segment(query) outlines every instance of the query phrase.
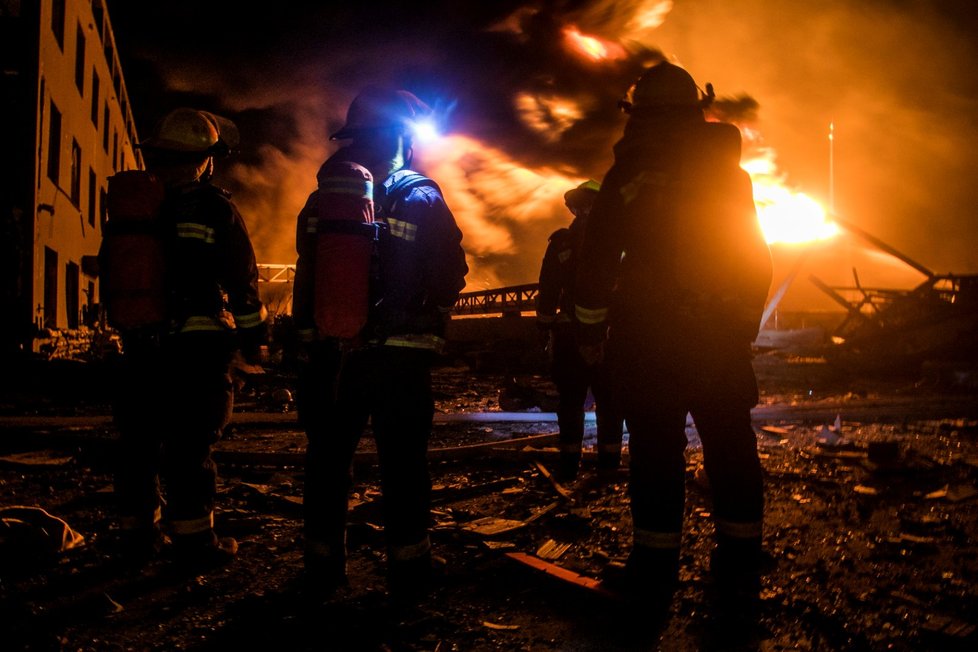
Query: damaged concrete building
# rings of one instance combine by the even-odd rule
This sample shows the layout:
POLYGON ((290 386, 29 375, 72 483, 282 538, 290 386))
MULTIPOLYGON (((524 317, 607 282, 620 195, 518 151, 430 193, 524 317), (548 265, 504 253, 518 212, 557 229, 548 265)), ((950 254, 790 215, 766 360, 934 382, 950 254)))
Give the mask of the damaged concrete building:
POLYGON ((98 315, 97 253, 105 217, 106 179, 117 171, 142 168, 133 119, 108 12, 103 0, 0 1, 0 54, 3 64, 1 113, 5 127, 0 138, 9 165, 0 186, 0 258, 2 265, 0 295, 6 318, 0 322, 0 349, 7 352, 32 349, 46 332, 71 330, 93 325, 98 315))

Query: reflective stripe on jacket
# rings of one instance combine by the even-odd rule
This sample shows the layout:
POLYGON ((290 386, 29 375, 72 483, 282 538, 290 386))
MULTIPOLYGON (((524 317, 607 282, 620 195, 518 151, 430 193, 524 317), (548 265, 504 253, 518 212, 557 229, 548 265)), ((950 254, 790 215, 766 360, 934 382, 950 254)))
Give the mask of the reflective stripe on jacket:
POLYGON ((227 330, 231 328, 258 328, 267 320, 267 310, 259 298, 257 265, 253 248, 244 220, 226 192, 209 184, 201 184, 187 191, 169 193, 163 205, 163 219, 172 226, 168 250, 167 282, 171 320, 180 332, 227 330))

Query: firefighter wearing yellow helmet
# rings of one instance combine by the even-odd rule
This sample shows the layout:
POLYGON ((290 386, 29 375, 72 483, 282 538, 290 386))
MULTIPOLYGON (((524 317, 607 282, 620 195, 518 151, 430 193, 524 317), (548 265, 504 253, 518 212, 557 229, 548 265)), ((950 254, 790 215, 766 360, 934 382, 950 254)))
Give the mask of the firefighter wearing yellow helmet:
MULTIPOLYGON (((251 363, 257 362, 266 333, 266 311, 259 298, 257 264, 246 224, 229 194, 211 183, 215 158, 226 155, 239 139, 233 123, 212 113, 181 107, 164 116, 147 139, 140 144, 149 172, 123 172, 110 180, 109 219, 103 246, 106 260, 127 262, 135 272, 164 276, 152 286, 163 288, 158 319, 144 323, 129 319, 122 330, 123 349, 114 414, 120 433, 120 453, 115 485, 120 504, 124 550, 139 560, 156 551, 162 538, 161 525, 166 525, 178 559, 192 565, 228 561, 238 548, 234 539, 218 537, 215 531, 216 468, 211 456, 211 446, 220 438, 232 411, 231 364, 237 350, 251 363), (125 208, 139 204, 139 198, 123 197, 130 185, 147 188, 158 184, 162 201, 143 222, 122 230, 119 238, 110 227, 123 224, 125 208), (157 236, 162 257, 140 254, 137 249, 113 251, 117 243, 135 242, 134 235, 157 236), (158 270, 144 267, 159 258, 158 270)), ((102 286, 112 286, 112 275, 118 266, 108 266, 102 286)))
POLYGON ((313 588, 327 592, 346 582, 345 526, 352 456, 369 418, 377 445, 383 484, 388 587, 398 598, 426 591, 431 578, 430 489, 426 452, 432 426, 433 406, 430 370, 434 356, 444 348, 445 322, 464 284, 467 267, 459 228, 436 182, 411 169, 413 154, 413 123, 431 111, 420 99, 405 90, 368 86, 350 103, 344 126, 330 138, 347 142, 322 165, 317 176, 317 187, 298 216, 294 317, 308 354, 298 374, 297 407, 308 438, 304 500, 304 570, 313 588), (324 255, 337 232, 336 221, 345 221, 343 236, 363 229, 363 221, 376 225, 374 272, 367 283, 354 276, 339 284, 328 277, 364 269, 350 258, 348 269, 325 265, 324 255), (315 315, 335 312, 338 294, 319 291, 325 287, 365 287, 370 296, 364 324, 353 333, 336 331, 315 315))
POLYGON ((664 61, 643 72, 621 105, 630 116, 622 137, 614 147, 615 162, 605 177, 586 226, 576 273, 575 300, 582 352, 590 359, 605 357, 612 367, 629 435, 631 509, 634 529, 632 549, 623 573, 609 576, 635 597, 668 603, 678 580, 684 512, 686 417, 691 414, 703 446, 705 467, 713 492, 713 515, 716 537, 710 568, 724 596, 738 596, 726 605, 756 605, 762 549, 763 485, 750 411, 759 398, 750 352, 771 281, 771 258, 757 220, 750 178, 739 166, 739 132, 733 125, 707 122, 702 108, 712 99, 712 88, 701 94, 688 71, 664 61))
POLYGON ((597 426, 597 468, 603 472, 618 469, 620 463, 623 431, 622 418, 617 408, 606 364, 589 364, 583 359, 576 345, 573 289, 578 250, 584 225, 601 185, 596 180, 588 180, 564 193, 565 204, 574 217, 569 227, 558 229, 550 236, 540 269, 536 311, 538 328, 541 338, 551 357, 551 375, 560 396, 557 412, 560 443, 557 477, 561 482, 576 480, 581 462, 584 433, 584 412, 589 390, 594 398, 597 426))

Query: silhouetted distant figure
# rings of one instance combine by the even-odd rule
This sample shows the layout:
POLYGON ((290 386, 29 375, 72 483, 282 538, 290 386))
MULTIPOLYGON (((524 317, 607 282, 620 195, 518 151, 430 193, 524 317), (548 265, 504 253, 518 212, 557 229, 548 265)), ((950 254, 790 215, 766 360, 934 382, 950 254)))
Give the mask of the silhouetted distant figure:
POLYGON ((559 394, 558 417, 560 444, 557 479, 564 482, 575 480, 581 463, 584 432, 584 411, 589 389, 593 395, 595 403, 597 438, 597 465, 600 470, 618 469, 621 460, 623 429, 622 417, 617 407, 605 362, 591 363, 584 360, 577 346, 573 294, 576 261, 584 226, 600 187, 596 181, 589 180, 564 193, 565 203, 574 217, 569 227, 558 229, 550 237, 540 270, 537 303, 537 324, 552 354, 551 373, 559 394))

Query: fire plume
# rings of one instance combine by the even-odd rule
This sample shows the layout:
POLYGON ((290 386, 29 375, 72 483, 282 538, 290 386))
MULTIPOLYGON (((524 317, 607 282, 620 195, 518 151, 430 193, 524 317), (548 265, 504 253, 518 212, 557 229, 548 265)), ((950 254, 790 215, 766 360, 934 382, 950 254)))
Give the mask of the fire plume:
MULTIPOLYGON (((839 232, 839 227, 828 219, 827 212, 821 203, 804 193, 793 189, 788 186, 776 163, 773 149, 762 146, 752 147, 740 166, 751 176, 755 203, 761 228, 768 243, 798 244, 831 238, 839 232)), ((756 133, 742 127, 747 145, 757 139, 756 133)))
POLYGON ((616 43, 604 40, 594 36, 583 34, 575 27, 571 26, 562 30, 572 52, 594 61, 623 59, 628 55, 623 47, 616 43))

